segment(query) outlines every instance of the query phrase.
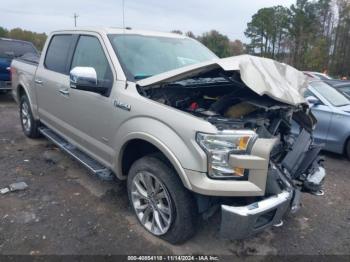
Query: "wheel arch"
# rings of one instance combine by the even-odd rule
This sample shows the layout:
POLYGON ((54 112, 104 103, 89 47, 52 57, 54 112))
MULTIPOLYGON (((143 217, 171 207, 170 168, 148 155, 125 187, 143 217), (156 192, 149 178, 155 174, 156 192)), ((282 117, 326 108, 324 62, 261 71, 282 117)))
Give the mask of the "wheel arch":
POLYGON ((350 153, 348 156, 347 147, 347 146, 350 141, 350 135, 348 135, 348 136, 345 140, 345 142, 343 146, 343 154, 348 157, 350 158, 350 153))
POLYGON ((184 170, 179 161, 176 157, 166 145, 156 138, 148 134, 144 133, 132 133, 125 140, 117 157, 117 176, 121 179, 125 179, 130 168, 133 163, 137 160, 144 156, 154 153, 161 153, 164 157, 174 169, 180 177, 181 180, 186 188, 191 189, 191 185, 184 170))
POLYGON ((16 89, 16 98, 18 102, 19 102, 22 96, 25 95, 28 97, 28 95, 23 85, 21 84, 19 84, 16 89))
POLYGON ((33 115, 34 118, 38 120, 38 116, 35 104, 32 97, 27 89, 23 84, 20 83, 17 85, 15 98, 17 99, 18 104, 20 103, 21 99, 22 96, 24 95, 28 98, 33 115))

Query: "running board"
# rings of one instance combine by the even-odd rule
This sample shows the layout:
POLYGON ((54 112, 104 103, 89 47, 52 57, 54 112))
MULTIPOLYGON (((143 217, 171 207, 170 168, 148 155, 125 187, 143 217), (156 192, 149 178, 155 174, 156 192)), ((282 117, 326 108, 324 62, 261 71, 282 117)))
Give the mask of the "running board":
POLYGON ((41 134, 42 134, 50 140, 55 144, 61 149, 72 157, 80 162, 84 166, 93 174, 98 176, 100 179, 109 181, 113 180, 114 176, 113 172, 83 152, 50 129, 46 127, 40 127, 39 130, 41 134))

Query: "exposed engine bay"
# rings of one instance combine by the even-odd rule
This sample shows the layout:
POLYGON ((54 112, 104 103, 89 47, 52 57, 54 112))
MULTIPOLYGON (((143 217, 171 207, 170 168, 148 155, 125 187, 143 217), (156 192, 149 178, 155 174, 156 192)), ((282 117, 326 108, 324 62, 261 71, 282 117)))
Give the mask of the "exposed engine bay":
POLYGON ((260 96, 245 85, 241 79, 239 71, 226 71, 216 69, 193 77, 177 81, 164 83, 152 86, 141 87, 137 88, 141 95, 158 102, 204 119, 216 126, 218 130, 247 129, 254 130, 260 138, 278 138, 278 142, 271 152, 270 159, 270 175, 268 173, 267 194, 276 194, 287 185, 300 190, 314 193, 320 191, 325 174, 321 172, 319 168, 322 164, 322 159, 318 156, 322 146, 314 144, 312 134, 316 121, 307 104, 291 105, 277 101, 266 95, 260 96), (291 133, 293 120, 299 126, 299 135, 291 133))

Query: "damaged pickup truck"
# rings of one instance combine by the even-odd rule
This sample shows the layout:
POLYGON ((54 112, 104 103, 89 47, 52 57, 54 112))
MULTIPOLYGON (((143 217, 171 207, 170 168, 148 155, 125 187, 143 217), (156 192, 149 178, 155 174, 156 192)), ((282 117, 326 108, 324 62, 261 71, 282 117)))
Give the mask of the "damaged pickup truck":
POLYGON ((39 63, 18 59, 13 61, 11 70, 13 94, 20 105, 20 113, 23 130, 28 137, 34 138, 43 134, 101 178, 108 179, 126 179, 130 203, 140 223, 147 231, 172 243, 181 243, 193 236, 199 214, 206 217, 221 211, 221 236, 232 239, 242 239, 273 225, 281 225, 285 214, 296 212, 300 206, 301 192, 323 195, 322 185, 326 174, 319 154, 322 146, 314 143, 312 134, 316 121, 302 95, 307 85, 304 74, 289 66, 267 59, 244 55, 220 60, 209 50, 194 40, 180 35, 112 28, 96 29, 89 28, 53 32, 48 38, 39 63), (300 132, 296 137, 291 132, 292 122, 297 123, 300 132))

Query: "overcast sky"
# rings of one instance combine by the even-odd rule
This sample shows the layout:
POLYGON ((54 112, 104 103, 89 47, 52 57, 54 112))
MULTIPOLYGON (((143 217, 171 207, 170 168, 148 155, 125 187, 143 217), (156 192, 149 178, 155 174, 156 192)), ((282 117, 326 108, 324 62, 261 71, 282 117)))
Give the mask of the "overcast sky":
MULTIPOLYGON (((196 34, 215 29, 227 35, 232 39, 238 39, 245 40, 244 31, 253 14, 260 8, 278 5, 290 6, 296 0, 125 0, 125 25, 133 28, 163 31, 169 31, 174 29, 178 29, 184 31, 192 31, 196 34)), ((5 1, 0 5, 0 13, 1 15, 0 26, 11 29, 15 27, 19 27, 38 32, 44 32, 48 33, 53 30, 68 28, 74 26, 74 22, 73 15, 75 11, 79 15, 78 22, 78 26, 109 26, 122 27, 122 0, 11 0, 5 1)))

